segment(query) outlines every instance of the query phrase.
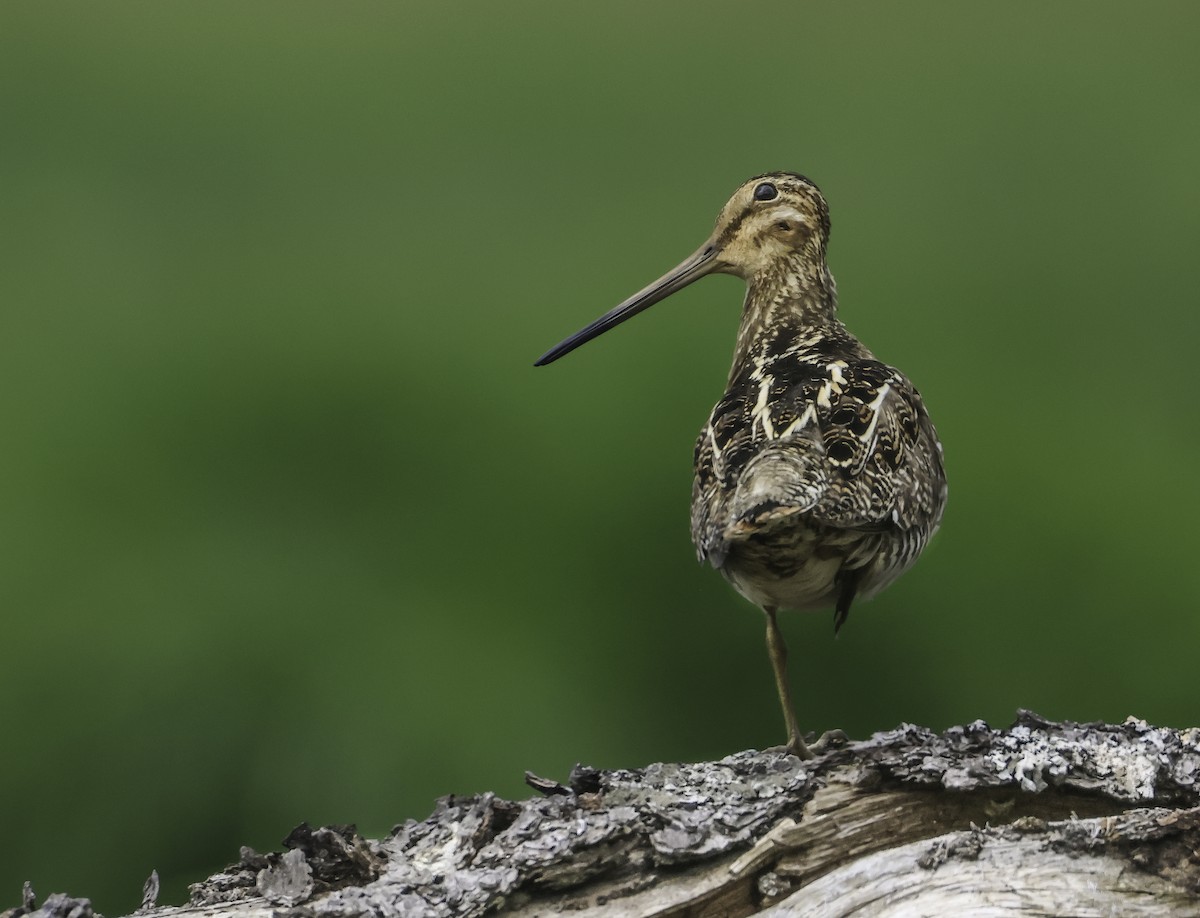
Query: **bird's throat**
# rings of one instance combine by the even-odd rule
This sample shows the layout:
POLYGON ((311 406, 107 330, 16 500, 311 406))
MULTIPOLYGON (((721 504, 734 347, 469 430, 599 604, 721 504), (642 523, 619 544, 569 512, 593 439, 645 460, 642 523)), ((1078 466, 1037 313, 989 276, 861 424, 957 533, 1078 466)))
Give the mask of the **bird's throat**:
POLYGON ((828 270, 822 263, 817 270, 799 268, 791 264, 783 271, 762 273, 748 280, 748 287, 736 344, 733 366, 735 371, 747 361, 772 348, 772 340, 782 340, 781 331, 815 332, 823 327, 840 324, 836 317, 837 304, 836 287, 828 270))

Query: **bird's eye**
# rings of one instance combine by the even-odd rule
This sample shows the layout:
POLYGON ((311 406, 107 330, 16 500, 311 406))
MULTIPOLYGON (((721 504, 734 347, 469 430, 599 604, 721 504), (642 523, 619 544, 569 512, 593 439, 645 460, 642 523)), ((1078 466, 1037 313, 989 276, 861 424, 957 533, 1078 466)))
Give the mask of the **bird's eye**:
POLYGON ((774 184, 767 182, 763 182, 756 186, 753 197, 757 200, 762 201, 767 201, 774 200, 778 195, 778 191, 774 184))

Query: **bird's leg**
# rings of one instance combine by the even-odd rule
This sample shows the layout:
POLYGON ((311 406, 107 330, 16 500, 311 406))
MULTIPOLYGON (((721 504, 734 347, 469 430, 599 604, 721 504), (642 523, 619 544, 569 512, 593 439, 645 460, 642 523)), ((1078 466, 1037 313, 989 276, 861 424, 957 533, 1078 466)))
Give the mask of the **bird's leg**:
POLYGON ((766 642, 774 673, 777 688, 788 734, 787 748, 801 759, 809 759, 814 756, 809 750, 799 730, 791 697, 786 668, 788 652, 784 639, 776 620, 776 609, 772 607, 764 607, 767 620, 766 642))

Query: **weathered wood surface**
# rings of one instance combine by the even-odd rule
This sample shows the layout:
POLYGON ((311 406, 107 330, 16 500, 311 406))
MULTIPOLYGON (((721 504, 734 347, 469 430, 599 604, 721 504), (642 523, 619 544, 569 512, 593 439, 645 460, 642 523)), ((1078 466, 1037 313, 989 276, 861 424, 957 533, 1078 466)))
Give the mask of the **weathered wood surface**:
MULTIPOLYGON (((577 766, 566 785, 530 778, 545 795, 515 803, 489 795, 444 798, 426 821, 405 823, 380 842, 364 840, 349 827, 299 828, 285 842, 286 854, 261 855, 245 849, 238 864, 194 887, 190 906, 141 910, 146 918, 318 918, 505 915, 531 918, 562 913, 693 916, 766 914, 778 916, 1073 915, 1200 915, 1200 731, 1159 728, 1131 719, 1122 725, 1051 723, 1024 712, 1012 727, 999 731, 979 722, 937 733, 911 725, 830 749, 808 763, 778 751, 738 753, 717 762, 606 771, 577 766)), ((89 918, 86 901, 61 897, 36 911, 27 906, 7 914, 55 918, 89 918)))

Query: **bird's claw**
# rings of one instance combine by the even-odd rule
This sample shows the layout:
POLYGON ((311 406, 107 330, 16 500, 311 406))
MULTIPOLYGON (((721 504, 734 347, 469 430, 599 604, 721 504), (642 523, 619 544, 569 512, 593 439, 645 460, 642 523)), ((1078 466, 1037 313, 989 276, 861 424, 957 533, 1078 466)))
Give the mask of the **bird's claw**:
POLYGON ((815 754, 822 753, 845 746, 850 742, 849 738, 845 732, 836 728, 824 732, 816 741, 811 743, 808 748, 815 754))

